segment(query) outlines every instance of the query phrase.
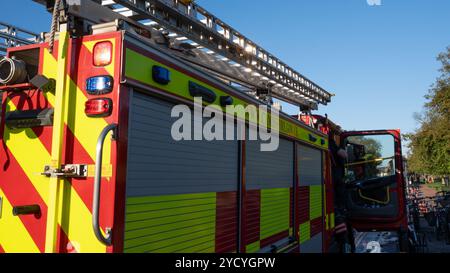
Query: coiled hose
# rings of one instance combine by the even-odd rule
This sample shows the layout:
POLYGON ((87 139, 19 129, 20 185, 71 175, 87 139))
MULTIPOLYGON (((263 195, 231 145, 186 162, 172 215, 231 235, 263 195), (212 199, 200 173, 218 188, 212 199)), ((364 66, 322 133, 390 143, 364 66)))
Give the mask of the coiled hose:
POLYGON ((52 20, 50 33, 49 48, 49 52, 52 53, 54 48, 55 37, 57 28, 59 11, 61 3, 62 0, 55 0, 52 16, 52 20))

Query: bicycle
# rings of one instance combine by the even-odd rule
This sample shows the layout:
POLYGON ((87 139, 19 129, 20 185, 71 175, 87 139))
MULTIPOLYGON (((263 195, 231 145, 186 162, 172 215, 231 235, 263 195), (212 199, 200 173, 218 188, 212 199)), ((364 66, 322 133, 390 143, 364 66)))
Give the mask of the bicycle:
POLYGON ((448 244, 450 244, 450 192, 438 192, 435 198, 435 223, 434 228, 436 239, 439 241, 444 240, 448 244))

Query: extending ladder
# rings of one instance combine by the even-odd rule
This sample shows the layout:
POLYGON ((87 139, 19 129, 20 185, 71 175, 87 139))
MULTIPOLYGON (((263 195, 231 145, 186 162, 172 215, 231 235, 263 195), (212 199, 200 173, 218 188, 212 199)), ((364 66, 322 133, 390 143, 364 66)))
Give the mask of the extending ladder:
MULTIPOLYGON (((259 94, 267 95, 298 106, 305 111, 317 109, 319 104, 327 105, 331 100, 331 94, 289 66, 245 36, 191 0, 65 0, 66 11, 75 13, 75 15, 97 24, 118 19, 146 30, 156 31, 165 37, 174 51, 183 52, 189 51, 189 54, 176 54, 180 57, 228 82, 237 84, 243 87, 247 92, 260 98, 259 94)), ((51 1, 44 0, 32 0, 48 6, 51 1)))
POLYGON ((12 47, 31 44, 36 43, 41 41, 40 35, 34 33, 12 25, 0 22, 0 56, 5 54, 8 47, 12 47))

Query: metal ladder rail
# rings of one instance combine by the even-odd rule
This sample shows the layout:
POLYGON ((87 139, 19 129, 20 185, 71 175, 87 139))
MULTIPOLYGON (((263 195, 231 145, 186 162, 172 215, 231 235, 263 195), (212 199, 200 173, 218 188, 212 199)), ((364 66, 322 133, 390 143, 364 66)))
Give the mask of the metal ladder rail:
POLYGON ((103 0, 102 4, 123 15, 133 19, 155 27, 167 29, 172 32, 173 37, 193 41, 195 45, 207 48, 214 54, 222 55, 222 59, 227 59, 234 66, 240 65, 267 82, 279 87, 289 93, 291 98, 305 98, 313 107, 317 103, 326 104, 331 101, 331 94, 288 66, 244 36, 199 6, 193 3, 185 5, 177 0, 103 0))
POLYGON ((7 48, 36 43, 41 41, 40 35, 32 32, 0 21, 0 55, 6 53, 7 48))
MULTIPOLYGON (((242 67, 231 66, 225 61, 221 60, 221 58, 214 58, 214 56, 197 49, 192 50, 196 54, 196 58, 182 53, 177 56, 200 68, 214 74, 217 77, 227 82, 232 82, 248 89, 246 93, 258 98, 257 95, 256 89, 260 88, 264 90, 267 86, 264 82, 260 80, 258 76, 250 72, 246 71, 246 69, 242 67)), ((274 86, 271 90, 271 97, 284 101, 300 105, 306 105, 315 110, 315 105, 309 101, 302 95, 289 93, 287 89, 279 86, 274 86)))

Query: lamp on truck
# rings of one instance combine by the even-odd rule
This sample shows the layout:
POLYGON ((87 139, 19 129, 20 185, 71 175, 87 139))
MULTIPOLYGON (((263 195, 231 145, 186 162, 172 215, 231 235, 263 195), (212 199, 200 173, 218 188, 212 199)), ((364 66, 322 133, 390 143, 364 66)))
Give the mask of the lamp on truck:
POLYGON ((106 117, 111 115, 112 111, 113 104, 111 99, 107 98, 98 98, 94 99, 91 99, 85 102, 85 114, 89 117, 106 117))
POLYGON ((94 66, 99 67, 107 66, 107 65, 111 64, 112 60, 112 43, 108 41, 103 41, 105 42, 101 42, 97 43, 94 47, 93 54, 93 60, 94 66))
POLYGON ((0 60, 0 84, 8 85, 24 83, 27 79, 28 74, 26 68, 26 64, 24 61, 6 57, 0 60))
POLYGON ((112 92, 113 86, 113 78, 110 76, 95 76, 97 77, 92 77, 87 79, 86 82, 86 91, 91 95, 99 95, 106 94, 112 92))

